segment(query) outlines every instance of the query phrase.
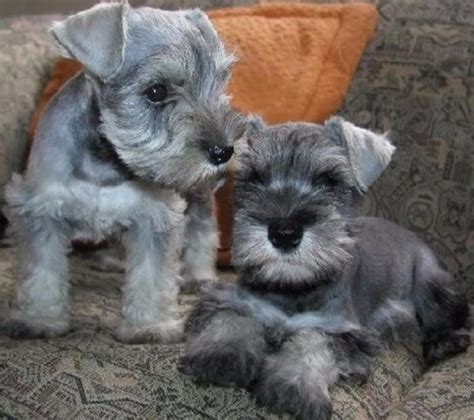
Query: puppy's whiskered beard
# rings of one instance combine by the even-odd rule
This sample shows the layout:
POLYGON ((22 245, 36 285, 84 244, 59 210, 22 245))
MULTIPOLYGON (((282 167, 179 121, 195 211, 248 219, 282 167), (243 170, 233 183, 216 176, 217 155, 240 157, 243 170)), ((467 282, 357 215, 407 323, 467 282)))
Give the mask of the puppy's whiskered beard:
POLYGON ((118 155, 130 170, 139 177, 148 180, 165 187, 175 189, 181 192, 188 192, 214 182, 225 174, 231 161, 218 165, 214 165, 209 162, 206 149, 215 143, 231 146, 233 138, 241 134, 237 133, 242 120, 236 113, 234 120, 228 119, 228 129, 236 132, 223 135, 219 134, 220 142, 213 139, 213 134, 206 135, 200 128, 201 125, 191 113, 171 114, 166 125, 161 130, 153 132, 142 127, 134 128, 124 126, 119 118, 108 111, 104 110, 102 130, 113 145, 118 155))
POLYGON ((244 150, 239 157, 240 169, 237 175, 236 194, 236 212, 233 255, 235 266, 245 273, 246 282, 263 284, 268 288, 283 286, 300 287, 315 287, 321 282, 336 277, 351 257, 350 250, 352 244, 350 215, 352 187, 347 160, 339 148, 328 142, 321 141, 316 152, 313 140, 284 133, 286 135, 259 139, 244 150), (269 237, 269 227, 274 219, 290 223, 301 228, 303 233, 298 246, 288 249, 280 249, 272 243, 269 237))
POLYGON ((229 107, 226 98, 221 98, 222 104, 211 110, 201 107, 197 115, 196 111, 197 105, 190 106, 189 101, 183 99, 181 103, 168 104, 169 109, 147 109, 143 111, 135 110, 128 112, 126 118, 121 117, 123 113, 104 106, 102 113, 102 131, 116 149, 117 153, 130 170, 140 177, 177 190, 185 192, 201 185, 214 181, 227 171, 229 162, 214 166, 209 160, 208 150, 212 145, 232 146, 233 141, 242 134, 243 118, 229 107), (142 123, 147 119, 152 120, 149 125, 142 123))
POLYGON ((322 224, 315 225, 310 229, 305 230, 300 244, 295 250, 287 251, 280 251, 271 244, 268 238, 268 227, 240 214, 236 216, 234 235, 234 247, 233 256, 234 264, 246 273, 245 279, 250 282, 264 282, 270 289, 273 282, 276 286, 287 285, 297 288, 311 286, 316 287, 320 281, 324 281, 332 275, 336 275, 351 257, 348 251, 353 243, 348 227, 342 217, 335 212, 332 220, 327 220, 322 224))

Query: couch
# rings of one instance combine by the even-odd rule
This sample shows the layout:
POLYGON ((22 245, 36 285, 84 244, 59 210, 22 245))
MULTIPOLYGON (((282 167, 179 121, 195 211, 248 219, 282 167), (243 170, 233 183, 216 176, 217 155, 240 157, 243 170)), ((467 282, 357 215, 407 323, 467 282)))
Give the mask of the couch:
MULTIPOLYGON (((474 3, 462 0, 381 0, 377 2, 380 17, 376 35, 364 54, 340 114, 360 125, 389 132, 398 149, 389 168, 368 194, 363 204, 364 213, 387 217, 417 232, 433 247, 473 302, 474 298, 474 58, 474 3)), ((99 260, 93 250, 75 250, 71 259, 74 332, 60 339, 16 341, 0 336, 0 417, 10 419, 62 418, 255 419, 280 418, 255 404, 247 392, 239 389, 198 386, 178 372, 177 367, 184 345, 124 345, 114 340, 112 333, 120 314, 120 273, 108 266, 106 255, 99 260)), ((397 344, 375 360, 368 382, 360 386, 342 382, 331 390, 335 419, 405 419, 474 418, 474 345, 465 353, 426 369, 416 343, 397 344)), ((0 166, 0 204, 2 200, 1 189, 13 172, 22 170, 28 143, 28 124, 57 53, 45 30, 55 16, 22 16, 0 20, 0 157, 6 158, 0 166)), ((5 313, 14 295, 13 264, 14 247, 6 234, 0 242, 0 315, 5 313)), ((170 8, 196 6, 207 8, 255 3, 251 0, 162 1, 150 0, 150 4, 170 8)), ((183 317, 196 299, 194 295, 180 295, 183 317)), ((236 274, 229 270, 220 272, 223 281, 232 281, 236 274)))

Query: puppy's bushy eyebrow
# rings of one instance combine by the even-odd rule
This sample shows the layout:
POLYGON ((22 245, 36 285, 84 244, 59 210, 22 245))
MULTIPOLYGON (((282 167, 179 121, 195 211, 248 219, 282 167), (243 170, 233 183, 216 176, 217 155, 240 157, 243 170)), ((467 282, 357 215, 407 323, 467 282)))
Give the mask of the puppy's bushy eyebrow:
POLYGON ((327 158, 327 163, 321 166, 316 168, 312 175, 312 184, 325 184, 329 186, 334 186, 340 184, 347 184, 351 183, 351 174, 346 161, 342 156, 333 155, 331 160, 327 158))
POLYGON ((186 72, 183 68, 184 63, 182 57, 175 55, 172 47, 163 45, 149 55, 145 61, 141 61, 127 68, 124 72, 111 82, 111 86, 115 89, 118 89, 129 92, 146 88, 154 80, 159 81, 160 79, 183 80, 186 76, 186 72))

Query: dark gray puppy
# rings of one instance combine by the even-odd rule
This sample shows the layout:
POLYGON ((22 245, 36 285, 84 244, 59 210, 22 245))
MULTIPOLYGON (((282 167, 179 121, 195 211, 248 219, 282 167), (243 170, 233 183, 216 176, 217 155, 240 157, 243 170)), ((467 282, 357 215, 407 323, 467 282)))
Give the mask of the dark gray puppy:
POLYGON ((353 377, 362 381, 368 373, 370 357, 390 339, 407 337, 406 331, 414 328, 422 336, 424 356, 428 363, 462 351, 468 346, 469 336, 465 329, 468 315, 466 298, 458 292, 450 274, 443 269, 431 250, 412 233, 386 220, 353 216, 354 201, 381 173, 389 161, 394 148, 387 139, 334 117, 324 126, 308 124, 285 124, 250 133, 240 159, 236 185, 236 210, 233 254, 235 266, 241 272, 238 284, 217 286, 206 293, 187 321, 188 345, 182 364, 183 371, 200 382, 248 387, 262 403, 274 409, 291 413, 301 419, 324 419, 332 416, 328 388, 340 378, 353 377))
POLYGON ((20 244, 17 306, 4 326, 8 334, 17 337, 58 336, 69 330, 67 254, 71 240, 78 239, 95 241, 115 236, 123 239, 127 252, 122 321, 117 332, 118 339, 128 342, 179 340, 183 324, 177 320, 177 295, 179 284, 178 255, 184 243, 185 274, 193 281, 214 279, 214 259, 217 236, 210 204, 212 190, 225 172, 233 152, 233 142, 242 132, 241 117, 232 110, 225 92, 234 58, 226 50, 206 15, 197 9, 172 12, 149 8, 133 9, 123 2, 101 4, 55 24, 51 32, 65 56, 79 60, 86 68, 54 97, 39 124, 25 176, 15 176, 6 191, 11 221, 20 244), (183 197, 189 202, 187 219, 184 214, 186 203, 183 197))

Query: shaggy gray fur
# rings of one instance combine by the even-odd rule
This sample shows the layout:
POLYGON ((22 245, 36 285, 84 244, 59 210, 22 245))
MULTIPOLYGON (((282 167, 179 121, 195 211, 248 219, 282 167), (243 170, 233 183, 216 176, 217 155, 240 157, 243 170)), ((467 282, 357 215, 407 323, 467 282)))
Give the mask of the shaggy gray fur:
POLYGON ((26 174, 16 175, 6 189, 10 218, 19 241, 17 306, 4 326, 9 335, 29 337, 57 336, 69 330, 67 254, 71 241, 76 239, 94 241, 117 236, 122 239, 127 251, 123 306, 123 320, 117 331, 117 337, 125 342, 176 341, 181 337, 182 325, 176 318, 176 304, 179 285, 179 256, 185 240, 185 276, 194 283, 214 279, 214 260, 217 237, 210 207, 213 189, 225 174, 234 141, 242 133, 242 119, 230 106, 225 91, 234 59, 226 50, 206 15, 197 9, 172 12, 149 8, 132 9, 124 2, 101 4, 53 25, 51 32, 64 54, 80 61, 86 69, 66 84, 51 101, 37 129, 26 174), (190 203, 185 216, 186 197, 190 203))
POLYGON ((424 357, 428 364, 466 349, 470 339, 465 328, 469 311, 465 297, 459 292, 450 274, 443 269, 433 253, 416 235, 386 220, 353 216, 354 201, 381 173, 388 163, 394 149, 386 138, 355 126, 336 117, 323 126, 308 124, 288 124, 252 130, 241 150, 236 185, 236 206, 233 253, 235 266, 240 272, 239 284, 216 286, 205 293, 187 321, 188 342, 182 370, 200 382, 244 386, 254 393, 258 401, 277 411, 289 412, 300 419, 325 419, 331 416, 329 389, 339 378, 352 378, 360 382, 366 378, 371 357, 393 339, 405 339, 409 330, 418 331, 423 343, 424 357))

